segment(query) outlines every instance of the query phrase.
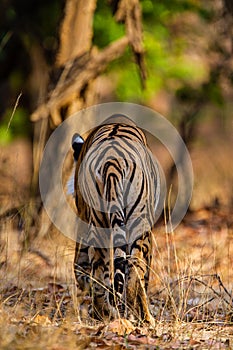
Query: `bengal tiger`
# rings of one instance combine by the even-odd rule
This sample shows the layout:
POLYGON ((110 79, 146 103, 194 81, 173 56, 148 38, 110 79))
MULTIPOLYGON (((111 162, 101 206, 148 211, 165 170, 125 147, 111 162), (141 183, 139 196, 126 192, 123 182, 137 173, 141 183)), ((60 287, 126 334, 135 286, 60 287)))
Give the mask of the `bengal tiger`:
POLYGON ((90 314, 99 319, 106 317, 129 317, 136 316, 137 320, 145 321, 154 326, 155 322, 150 312, 147 297, 147 291, 151 261, 152 246, 151 237, 151 230, 153 226, 160 193, 160 184, 158 168, 147 145, 147 141, 144 132, 139 128, 128 117, 120 115, 113 115, 100 125, 91 130, 85 141, 78 133, 73 136, 72 146, 76 163, 74 183, 76 205, 78 218, 86 224, 86 231, 81 233, 77 227, 77 239, 74 262, 74 270, 78 288, 86 295, 92 296, 92 305, 90 314))

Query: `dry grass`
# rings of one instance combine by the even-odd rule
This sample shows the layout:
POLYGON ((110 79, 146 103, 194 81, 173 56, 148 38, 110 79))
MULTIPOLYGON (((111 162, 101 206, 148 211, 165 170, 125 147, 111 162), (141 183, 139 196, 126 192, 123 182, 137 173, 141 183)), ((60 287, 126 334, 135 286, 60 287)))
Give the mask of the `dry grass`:
POLYGON ((0 349, 86 349, 95 348, 132 349, 141 348, 162 349, 166 348, 185 349, 230 349, 233 344, 232 311, 232 277, 233 235, 232 226, 227 213, 217 213, 212 210, 203 210, 189 215, 184 223, 173 233, 167 234, 160 230, 154 232, 154 256, 151 276, 150 291, 151 310, 157 322, 155 329, 124 324, 120 326, 112 322, 96 322, 90 318, 81 321, 79 317, 80 306, 76 302, 72 266, 74 244, 55 231, 51 231, 50 235, 34 241, 31 248, 22 253, 19 232, 11 228, 9 223, 2 228, 0 324, 1 331, 0 340, 0 349), (5 245, 3 235, 5 231, 5 245))
MULTIPOLYGON (((194 190, 194 212, 189 213, 182 224, 172 234, 166 234, 164 229, 154 229, 153 260, 149 293, 152 313, 157 321, 154 330, 144 326, 137 327, 124 321, 120 324, 115 322, 97 322, 89 318, 80 321, 80 306, 77 302, 72 266, 75 244, 51 228, 48 219, 43 214, 41 227, 30 228, 32 235, 38 234, 37 238, 31 241, 29 245, 25 245, 26 230, 21 227, 17 211, 0 222, 0 281, 0 349, 47 349, 52 350, 77 349, 233 349, 233 314, 232 299, 233 277, 233 228, 232 209, 229 204, 231 193, 230 185, 232 178, 229 161, 231 154, 229 146, 223 151, 216 146, 214 153, 217 162, 212 162, 210 168, 206 167, 209 159, 214 160, 211 151, 208 147, 202 157, 196 150, 193 155, 196 178, 194 190), (221 205, 211 208, 204 208, 205 200, 210 204, 216 195, 229 207, 221 205), (205 196, 205 188, 209 194, 205 196)), ((1 172, 0 177, 4 191, 0 192, 2 201, 1 214, 6 209, 21 206, 23 212, 27 212, 25 196, 20 187, 20 182, 28 189, 26 181, 14 175, 14 181, 9 177, 10 187, 6 183, 6 173, 1 179, 1 172), (5 188, 10 189, 7 196, 5 188)), ((0 160, 5 163, 5 155, 0 160)))

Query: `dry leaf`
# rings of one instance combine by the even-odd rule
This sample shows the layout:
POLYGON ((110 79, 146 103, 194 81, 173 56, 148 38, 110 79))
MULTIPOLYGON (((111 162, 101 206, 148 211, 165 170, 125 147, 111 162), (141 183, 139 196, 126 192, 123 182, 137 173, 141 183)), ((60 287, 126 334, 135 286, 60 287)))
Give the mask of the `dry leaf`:
POLYGON ((117 319, 112 322, 106 327, 106 331, 109 332, 115 333, 121 336, 125 335, 126 334, 130 334, 133 330, 134 332, 135 327, 133 325, 129 320, 125 319, 117 319))
POLYGON ((158 341, 157 340, 145 335, 136 336, 132 334, 130 334, 128 338, 128 341, 131 343, 132 342, 136 344, 141 344, 156 345, 158 341))
POLYGON ((51 322, 47 316, 40 315, 36 315, 34 319, 33 320, 32 319, 33 323, 39 324, 43 326, 46 326, 51 325, 51 322))

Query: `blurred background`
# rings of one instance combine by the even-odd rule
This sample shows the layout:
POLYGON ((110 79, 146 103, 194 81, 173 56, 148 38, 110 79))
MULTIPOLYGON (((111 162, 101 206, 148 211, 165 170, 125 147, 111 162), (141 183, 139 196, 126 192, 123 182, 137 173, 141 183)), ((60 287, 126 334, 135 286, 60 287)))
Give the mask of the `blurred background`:
MULTIPOLYGON (((2 0, 0 6, 0 213, 20 205, 28 205, 29 198, 35 198, 38 194, 37 181, 39 162, 44 145, 51 131, 70 113, 92 104, 115 101, 132 102, 147 106, 160 113, 175 125, 185 142, 191 154, 194 171, 194 187, 191 209, 198 210, 205 207, 217 206, 233 208, 233 175, 232 152, 233 140, 232 109, 233 105, 232 6, 230 1, 208 0, 163 0, 163 1, 140 0, 141 12, 137 21, 130 23, 121 1, 95 1, 79 2, 80 6, 75 8, 75 1, 66 1, 57 0, 32 2, 28 0, 2 0), (40 113, 33 117, 34 111, 49 99, 60 81, 61 73, 68 62, 77 62, 80 67, 86 69, 91 59, 127 35, 139 38, 138 45, 134 43, 132 37, 128 45, 105 64, 103 69, 84 83, 77 96, 78 103, 70 111, 64 101, 60 105, 58 122, 51 111, 43 118, 40 113), (76 49, 76 53, 66 54, 65 49, 72 44, 76 49), (79 39, 87 38, 87 48, 79 39), (48 122, 45 127, 43 123, 46 118, 48 122), (86 59, 86 52, 92 52, 86 59), (89 26, 85 26, 85 20, 89 26)), ((167 169, 168 177, 172 178, 174 171, 172 164, 168 162, 167 169)), ((76 69, 74 76, 81 80, 80 72, 76 69)), ((135 7, 135 18, 137 18, 137 7, 135 7)))

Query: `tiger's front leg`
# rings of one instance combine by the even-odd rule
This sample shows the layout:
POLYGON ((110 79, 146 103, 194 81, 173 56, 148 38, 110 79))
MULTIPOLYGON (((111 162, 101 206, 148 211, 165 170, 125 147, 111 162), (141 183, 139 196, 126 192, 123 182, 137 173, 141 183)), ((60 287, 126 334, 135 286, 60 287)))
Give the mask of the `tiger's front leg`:
POLYGON ((78 291, 77 295, 80 306, 81 313, 81 317, 85 318, 89 315, 95 318, 101 319, 106 314, 108 310, 106 296, 108 289, 104 284, 104 277, 108 268, 108 262, 105 261, 107 256, 106 251, 108 250, 104 249, 97 248, 90 246, 85 246, 77 242, 75 251, 74 268, 75 276, 77 284, 78 291), (84 297, 89 296, 91 300, 89 306, 85 304, 84 297))
POLYGON ((90 295, 91 285, 91 266, 89 260, 89 247, 77 242, 76 245, 74 263, 74 271, 75 277, 77 284, 77 299, 79 306, 80 314, 81 318, 85 318, 84 319, 88 317, 88 306, 85 302, 85 297, 90 295))
POLYGON ((133 315, 139 317, 140 320, 145 321, 149 323, 153 326, 155 326, 155 321, 150 312, 149 307, 147 296, 147 289, 149 277, 149 273, 151 261, 151 232, 146 232, 138 239, 133 242, 130 247, 130 254, 128 262, 128 270, 127 293, 127 302, 133 315))
POLYGON ((90 293, 90 286, 91 266, 89 260, 89 254, 88 256, 89 247, 85 246, 80 243, 76 243, 75 255, 74 262, 74 271, 78 289, 79 289, 79 293, 77 294, 81 294, 86 295, 90 293))
POLYGON ((125 292, 125 271, 127 262, 126 259, 126 246, 122 246, 120 247, 112 248, 108 249, 104 248, 98 248, 90 247, 89 254, 91 261, 93 282, 92 280, 92 312, 91 316, 100 319, 107 317, 109 319, 123 317, 125 310, 124 296, 125 292))
POLYGON ((90 316, 101 320, 109 315, 108 299, 109 287, 110 287, 109 282, 109 268, 108 249, 104 248, 98 248, 90 246, 89 249, 89 256, 90 264, 92 268, 91 273, 91 287, 90 294, 92 299, 92 303, 89 312, 90 316))

